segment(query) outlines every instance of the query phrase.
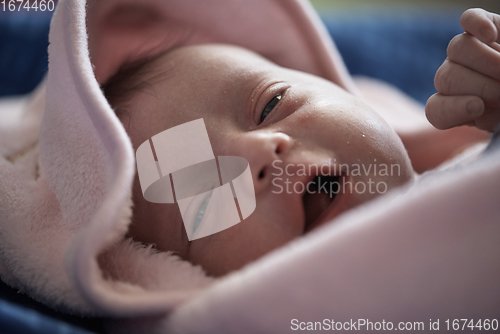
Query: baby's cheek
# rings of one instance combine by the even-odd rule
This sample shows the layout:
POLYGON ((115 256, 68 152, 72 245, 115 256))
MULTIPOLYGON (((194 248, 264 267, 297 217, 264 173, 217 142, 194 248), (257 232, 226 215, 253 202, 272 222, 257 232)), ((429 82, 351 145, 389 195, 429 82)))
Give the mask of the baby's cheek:
POLYGON ((218 233, 202 238, 191 241, 188 260, 203 267, 209 275, 216 276, 221 276, 238 269, 249 263, 258 259, 264 255, 296 238, 302 234, 302 230, 299 232, 286 227, 286 222, 283 220, 271 219, 272 215, 268 213, 265 215, 257 210, 251 216, 240 223, 218 233))
POLYGON ((152 203, 145 200, 142 193, 139 182, 136 176, 133 188, 133 217, 127 235, 137 241, 146 244, 154 244, 157 249, 161 251, 172 251, 183 258, 187 257, 188 246, 189 242, 182 221, 177 204, 166 204, 152 203))
POLYGON ((188 260, 195 264, 201 265, 208 274, 214 276, 221 276, 231 271, 241 268, 242 266, 258 257, 252 254, 261 244, 259 240, 251 236, 246 229, 244 225, 245 221, 215 234, 191 241, 188 260), (253 240, 249 246, 249 239, 253 240))

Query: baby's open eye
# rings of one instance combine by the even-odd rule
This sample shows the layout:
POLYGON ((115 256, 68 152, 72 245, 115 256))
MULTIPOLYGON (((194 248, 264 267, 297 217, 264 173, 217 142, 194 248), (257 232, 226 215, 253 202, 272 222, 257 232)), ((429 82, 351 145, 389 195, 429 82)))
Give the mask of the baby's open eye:
POLYGON ((261 115, 260 122, 262 123, 264 120, 268 115, 271 112, 281 99, 282 98, 281 94, 277 94, 266 106, 263 111, 261 115))

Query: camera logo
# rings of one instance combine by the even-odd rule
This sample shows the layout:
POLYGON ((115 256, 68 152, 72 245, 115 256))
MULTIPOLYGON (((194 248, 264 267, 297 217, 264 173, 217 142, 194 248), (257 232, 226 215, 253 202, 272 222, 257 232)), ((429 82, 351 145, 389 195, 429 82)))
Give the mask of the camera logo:
POLYGON ((195 240, 219 232, 237 224, 252 214, 256 207, 256 201, 253 181, 248 161, 242 157, 232 156, 221 156, 215 157, 212 148, 203 119, 199 119, 162 131, 141 144, 136 151, 136 157, 139 179, 143 195, 146 200, 153 203, 177 203, 180 211, 187 234, 189 240, 195 240))

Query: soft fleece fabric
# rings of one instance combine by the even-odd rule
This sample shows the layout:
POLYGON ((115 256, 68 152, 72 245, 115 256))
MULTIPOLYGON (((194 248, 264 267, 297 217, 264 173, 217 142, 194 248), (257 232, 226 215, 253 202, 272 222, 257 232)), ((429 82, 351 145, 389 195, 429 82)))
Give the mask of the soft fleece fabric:
POLYGON ((46 80, 28 100, 4 102, 0 107, 10 115, 0 126, 0 276, 4 281, 48 305, 74 314, 108 316, 122 319, 110 328, 114 331, 144 333, 279 333, 291 331, 291 320, 310 321, 359 318, 420 321, 446 314, 471 318, 495 316, 500 308, 500 252, 497 245, 500 232, 498 201, 500 197, 500 152, 495 151, 469 166, 427 175, 403 195, 402 191, 385 197, 344 216, 335 224, 327 226, 270 254, 240 271, 217 281, 205 276, 202 270, 167 253, 158 253, 124 238, 132 213, 130 191, 135 171, 134 153, 127 135, 99 89, 99 82, 104 82, 124 60, 133 58, 148 50, 159 50, 170 43, 222 42, 241 45, 257 51, 281 65, 317 74, 337 83, 353 93, 357 92, 324 28, 308 4, 299 0, 240 0, 196 1, 192 0, 98 1, 63 0, 59 3, 51 25, 49 55, 49 72, 46 80))

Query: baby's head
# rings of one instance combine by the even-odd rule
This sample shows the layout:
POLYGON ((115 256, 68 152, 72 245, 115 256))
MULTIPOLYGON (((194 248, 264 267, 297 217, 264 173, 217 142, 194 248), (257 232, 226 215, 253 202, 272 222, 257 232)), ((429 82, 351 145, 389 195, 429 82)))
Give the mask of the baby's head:
POLYGON ((211 275, 222 275, 243 265, 319 226, 346 211, 410 180, 414 176, 409 159, 401 141, 393 129, 362 101, 330 81, 305 73, 281 67, 250 51, 238 47, 223 45, 199 45, 175 48, 116 76, 104 86, 104 91, 129 135, 135 150, 145 141, 164 130, 203 117, 215 156, 241 156, 249 162, 254 184, 256 199, 256 209, 247 219, 221 232, 191 241, 187 237, 177 204, 152 204, 144 199, 137 176, 133 188, 134 211, 129 233, 135 240, 155 244, 158 249, 172 251, 190 262, 201 265, 211 275))

